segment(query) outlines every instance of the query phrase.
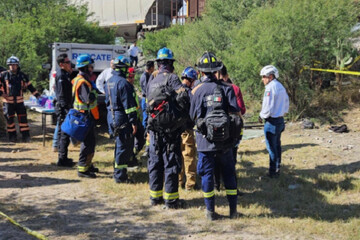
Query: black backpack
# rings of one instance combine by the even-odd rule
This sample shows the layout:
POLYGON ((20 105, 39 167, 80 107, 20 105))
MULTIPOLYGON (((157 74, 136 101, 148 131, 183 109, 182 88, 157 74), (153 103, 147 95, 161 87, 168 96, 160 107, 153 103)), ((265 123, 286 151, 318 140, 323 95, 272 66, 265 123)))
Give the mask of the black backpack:
POLYGON ((222 109, 222 104, 224 100, 224 95, 222 89, 218 83, 214 91, 213 95, 209 95, 205 99, 207 106, 212 106, 213 110, 207 113, 204 119, 198 119, 197 123, 197 127, 203 135, 205 135, 208 141, 218 143, 224 142, 229 139, 230 135, 230 118, 227 112, 222 109))
POLYGON ((177 98, 179 98, 178 93, 168 85, 168 81, 171 75, 170 73, 166 78, 164 84, 150 90, 148 94, 148 102, 147 106, 148 120, 147 128, 152 131, 159 133, 166 134, 170 134, 184 127, 186 121, 186 117, 189 112, 181 108, 177 102, 177 98))

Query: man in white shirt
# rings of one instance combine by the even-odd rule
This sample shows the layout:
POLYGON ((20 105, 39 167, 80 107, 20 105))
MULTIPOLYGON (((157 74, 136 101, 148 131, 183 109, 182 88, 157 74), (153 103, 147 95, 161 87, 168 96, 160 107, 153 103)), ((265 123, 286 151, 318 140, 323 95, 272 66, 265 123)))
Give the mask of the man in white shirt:
POLYGON ((130 58, 130 64, 131 66, 136 68, 137 67, 138 59, 138 54, 140 51, 140 49, 136 46, 136 42, 134 42, 134 44, 130 46, 129 52, 130 58), (135 65, 134 67, 134 63, 135 61, 135 65))
POLYGON ((107 68, 102 71, 99 75, 96 80, 96 86, 99 91, 105 95, 104 86, 108 79, 109 79, 115 74, 116 74, 115 68, 113 64, 114 59, 112 59, 110 63, 110 68, 107 68))
POLYGON ((279 177, 280 173, 281 157, 281 134, 285 128, 284 117, 283 119, 284 114, 288 112, 289 106, 289 99, 286 90, 283 86, 277 79, 279 76, 278 70, 272 65, 267 65, 261 70, 260 75, 265 86, 265 90, 263 98, 262 109, 260 113, 259 121, 261 122, 265 119, 264 131, 267 149, 269 153, 270 162, 269 167, 269 171, 268 176, 271 178, 275 178, 279 177))

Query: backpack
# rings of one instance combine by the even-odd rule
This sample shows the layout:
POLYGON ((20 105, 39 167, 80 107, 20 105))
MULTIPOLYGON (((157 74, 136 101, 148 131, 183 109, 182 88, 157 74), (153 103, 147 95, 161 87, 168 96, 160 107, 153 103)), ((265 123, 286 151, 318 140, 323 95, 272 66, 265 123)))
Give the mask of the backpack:
POLYGON ((222 109, 222 105, 224 96, 223 91, 218 83, 213 94, 206 97, 205 101, 207 106, 213 106, 213 110, 207 113, 206 117, 197 121, 197 126, 201 133, 206 136, 207 140, 211 142, 220 143, 224 142, 229 139, 230 135, 230 118, 227 112, 222 109))
POLYGON ((186 115, 189 112, 181 108, 177 102, 179 100, 178 93, 168 85, 168 81, 171 75, 170 73, 166 78, 165 82, 159 86, 155 88, 151 89, 148 95, 148 102, 147 106, 148 120, 147 128, 152 131, 159 133, 166 134, 170 134, 184 127, 186 120, 186 115))

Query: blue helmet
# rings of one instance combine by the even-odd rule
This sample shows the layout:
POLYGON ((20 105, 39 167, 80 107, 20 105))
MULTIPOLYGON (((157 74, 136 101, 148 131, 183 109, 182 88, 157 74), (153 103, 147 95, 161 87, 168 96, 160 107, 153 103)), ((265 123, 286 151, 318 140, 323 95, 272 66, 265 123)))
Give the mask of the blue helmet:
POLYGON ((181 75, 182 80, 183 78, 192 79, 193 81, 197 80, 197 74, 196 70, 192 67, 189 67, 185 68, 181 75))
POLYGON ((129 68, 130 66, 130 62, 129 58, 126 57, 122 55, 119 56, 115 59, 114 59, 113 63, 116 69, 117 68, 129 68))
POLYGON ((171 50, 165 47, 163 48, 158 51, 156 61, 163 60, 170 60, 175 61, 173 57, 173 54, 171 50))
POLYGON ((76 62, 76 68, 81 68, 94 63, 94 61, 89 54, 83 54, 79 56, 78 55, 76 62))

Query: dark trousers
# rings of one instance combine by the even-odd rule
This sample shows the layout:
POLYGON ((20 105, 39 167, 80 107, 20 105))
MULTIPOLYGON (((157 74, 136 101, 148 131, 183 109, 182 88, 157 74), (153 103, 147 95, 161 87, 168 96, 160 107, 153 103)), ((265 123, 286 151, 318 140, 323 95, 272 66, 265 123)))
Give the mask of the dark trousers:
POLYGON ((4 110, 4 115, 7 121, 7 131, 10 139, 11 138, 16 138, 15 113, 16 115, 17 113, 19 127, 21 134, 22 132, 23 137, 25 137, 29 136, 29 127, 27 117, 26 109, 24 105, 24 103, 5 103, 3 104, 4 110))
POLYGON ((237 196, 237 185, 235 173, 235 166, 233 158, 233 153, 231 148, 222 152, 198 152, 199 157, 198 161, 197 170, 198 174, 201 176, 202 184, 202 188, 204 195, 204 199, 207 210, 214 212, 215 208, 215 204, 214 181, 214 170, 216 161, 220 164, 222 172, 223 179, 225 187, 230 209, 236 210, 237 196))
POLYGON ((134 147, 137 152, 138 152, 142 149, 145 144, 146 139, 145 139, 144 135, 145 131, 143 126, 139 119, 137 122, 137 131, 135 135, 134 147))
POLYGON ((138 57, 136 56, 130 56, 130 65, 133 67, 137 67, 138 61, 138 57), (135 61, 135 65, 133 65, 134 63, 135 61))
POLYGON ((269 160, 270 158, 269 167, 269 172, 270 174, 279 173, 281 165, 281 134, 284 130, 285 129, 285 125, 283 117, 278 117, 280 118, 270 118, 266 119, 264 127, 264 131, 266 143, 266 147, 269 153, 269 160))
POLYGON ((179 198, 178 187, 178 175, 181 170, 182 159, 181 150, 181 139, 180 135, 176 137, 170 141, 169 140, 159 136, 155 136, 154 132, 150 131, 150 141, 149 152, 148 169, 149 175, 150 195, 150 199, 155 201, 159 201, 164 198, 165 204, 169 205, 173 204, 177 202, 179 198), (165 183, 165 192, 163 195, 163 186, 165 183))
POLYGON ((127 170, 127 165, 130 160, 133 156, 134 138, 133 134, 132 133, 132 128, 130 124, 128 124, 128 126, 123 129, 119 130, 119 134, 116 134, 116 139, 114 155, 115 156, 114 171, 114 179, 118 180, 123 181, 128 179, 127 170))
POLYGON ((70 141, 70 136, 61 130, 61 126, 64 121, 65 118, 68 111, 68 109, 60 108, 56 110, 57 116, 57 121, 59 128, 57 134, 58 132, 57 140, 58 138, 58 159, 61 163, 61 161, 66 161, 68 158, 68 148, 70 141))
POLYGON ((94 156, 96 142, 95 139, 95 133, 94 124, 93 124, 86 136, 84 140, 81 144, 80 149, 79 159, 78 166, 78 171, 80 172, 84 172, 88 171, 92 163, 93 156, 94 156))

